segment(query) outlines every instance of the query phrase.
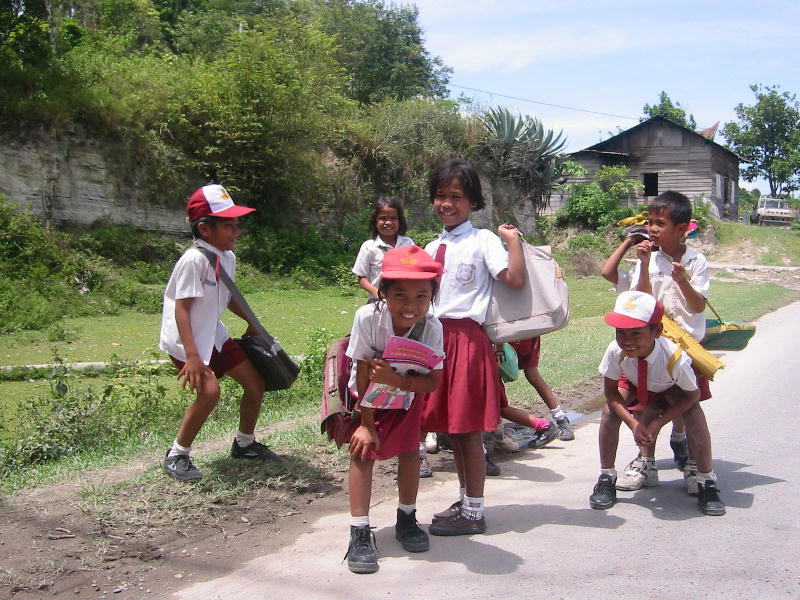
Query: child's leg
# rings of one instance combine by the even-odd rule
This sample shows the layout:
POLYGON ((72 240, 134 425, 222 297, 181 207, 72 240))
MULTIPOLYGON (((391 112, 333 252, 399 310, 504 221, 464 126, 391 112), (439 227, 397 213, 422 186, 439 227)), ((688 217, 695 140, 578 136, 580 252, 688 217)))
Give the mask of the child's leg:
POLYGON ((689 449, 691 455, 697 463, 698 472, 705 473, 710 473, 712 469, 711 439, 704 413, 699 403, 695 403, 690 409, 683 413, 689 449))
POLYGON ((250 360, 244 360, 225 373, 242 385, 243 392, 240 404, 240 420, 239 429, 243 434, 253 435, 262 404, 265 388, 263 379, 250 360))
POLYGON ((190 447, 201 428, 219 401, 220 391, 218 380, 213 375, 203 377, 201 386, 196 389, 197 395, 195 400, 185 410, 176 439, 181 446, 190 447))
POLYGON ((404 505, 415 505, 419 484, 419 455, 416 451, 398 456, 398 480, 399 502, 404 505))
POLYGON ((550 410, 556 409, 558 405, 551 388, 542 377, 536 366, 531 366, 524 369, 524 371, 526 378, 536 391, 550 410))
POLYGON ((348 480, 349 482, 349 501, 351 513, 351 517, 368 517, 371 497, 371 488, 374 460, 363 460, 355 458, 351 458, 348 480))
POLYGON ((482 431, 475 431, 461 434, 450 434, 454 444, 454 455, 459 471, 459 481, 466 490, 466 495, 471 497, 482 498, 484 494, 485 474, 485 461, 483 452, 482 431))

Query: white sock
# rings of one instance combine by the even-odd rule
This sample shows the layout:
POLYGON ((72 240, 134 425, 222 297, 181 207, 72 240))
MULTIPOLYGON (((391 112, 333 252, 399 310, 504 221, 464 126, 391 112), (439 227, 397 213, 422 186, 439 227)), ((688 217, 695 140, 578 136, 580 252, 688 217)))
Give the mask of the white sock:
POLYGON ((613 468, 607 469, 601 469, 600 472, 601 475, 608 475, 615 479, 617 478, 617 473, 616 469, 612 467, 613 468))
POLYGON ((698 483, 705 483, 708 481, 712 481, 716 482, 717 478, 713 470, 707 473, 702 473, 698 471, 696 478, 698 483))
POLYGON ((419 445, 419 452, 420 456, 426 456, 427 452, 426 450, 426 446, 425 442, 420 442, 419 445))
POLYGON ((483 515, 485 499, 484 497, 470 497, 465 495, 464 498, 462 508, 462 514, 467 518, 471 520, 479 520, 483 515))
POLYGON ((648 467, 655 468, 655 461, 654 457, 642 457, 641 459, 644 467, 648 467))
POLYGON ((255 434, 246 434, 238 430, 235 439, 237 444, 240 448, 244 448, 252 444, 255 440, 255 434))
POLYGON ((681 432, 672 431, 671 435, 670 436, 670 441, 682 441, 686 439, 686 435, 685 431, 681 432))
POLYGON ((187 447, 182 447, 178 442, 176 438, 173 443, 172 447, 169 452, 168 456, 184 455, 188 456, 191 450, 191 446, 187 447))
POLYGON ((462 502, 462 504, 464 500, 466 495, 466 488, 459 488, 459 498, 462 502))
POLYGON ((555 420, 563 417, 566 416, 564 411, 563 410, 559 404, 558 406, 550 410, 551 414, 555 420))
POLYGON ((350 525, 357 527, 369 526, 369 516, 367 515, 365 516, 351 516, 350 521, 350 525))
POLYGON ((414 510, 416 509, 416 505, 414 504, 406 504, 398 503, 398 509, 402 511, 407 515, 411 515, 414 510))

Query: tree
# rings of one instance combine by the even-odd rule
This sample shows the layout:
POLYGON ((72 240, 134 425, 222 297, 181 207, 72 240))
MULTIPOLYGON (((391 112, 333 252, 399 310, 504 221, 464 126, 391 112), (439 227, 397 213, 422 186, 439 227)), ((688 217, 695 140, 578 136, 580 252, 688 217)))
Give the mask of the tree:
POLYGON ((794 94, 779 91, 779 86, 764 86, 757 84, 749 86, 758 100, 752 105, 739 104, 734 108, 739 121, 725 124, 722 131, 731 149, 747 162, 742 167, 742 176, 747 182, 762 177, 768 181, 770 188, 770 195, 774 196, 800 189, 800 107, 794 94))
POLYGON ((680 103, 674 103, 666 92, 662 91, 659 96, 659 103, 654 105, 645 104, 643 108, 644 117, 639 120, 643 121, 658 116, 663 117, 694 131, 697 127, 694 117, 690 113, 687 117, 687 111, 682 107, 680 103))

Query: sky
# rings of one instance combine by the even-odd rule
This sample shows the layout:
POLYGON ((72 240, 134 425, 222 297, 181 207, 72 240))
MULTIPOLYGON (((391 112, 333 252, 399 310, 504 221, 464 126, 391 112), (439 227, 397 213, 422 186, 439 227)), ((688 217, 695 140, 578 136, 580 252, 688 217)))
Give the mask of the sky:
MULTIPOLYGON (((637 124, 645 104, 657 104, 662 90, 694 116, 699 129, 736 120, 735 106, 756 103, 750 84, 778 85, 781 90, 800 95, 800 3, 795 0, 742 1, 738 0, 672 0, 668 2, 593 0, 526 1, 520 0, 418 0, 401 4, 416 4, 427 50, 453 69, 449 87, 452 99, 464 94, 483 106, 502 106, 539 118, 546 127, 566 133, 569 151, 579 150, 637 124), (547 105, 555 105, 583 109, 579 111, 547 105)), ((765 182, 746 183, 741 179, 740 185, 765 189, 765 182)), ((719 132, 715 141, 725 143, 719 132)))

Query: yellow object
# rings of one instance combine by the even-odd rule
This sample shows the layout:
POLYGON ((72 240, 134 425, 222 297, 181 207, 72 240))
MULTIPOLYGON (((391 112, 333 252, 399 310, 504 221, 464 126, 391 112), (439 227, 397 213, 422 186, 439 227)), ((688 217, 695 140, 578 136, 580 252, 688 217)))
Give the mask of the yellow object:
POLYGON ((642 225, 647 224, 648 220, 648 211, 643 211, 636 215, 629 217, 623 219, 617 222, 617 226, 624 227, 635 225, 642 225))
POLYGON ((692 336, 685 331, 676 323, 671 319, 665 315, 662 319, 663 331, 663 336, 671 340, 684 349, 692 360, 693 367, 701 374, 712 380, 717 370, 724 368, 725 364, 707 350, 692 336))

